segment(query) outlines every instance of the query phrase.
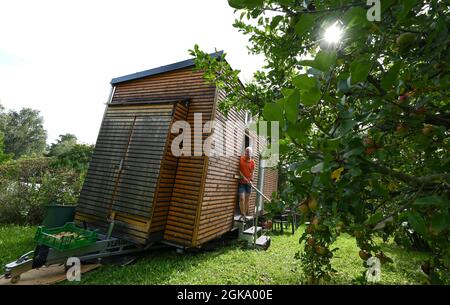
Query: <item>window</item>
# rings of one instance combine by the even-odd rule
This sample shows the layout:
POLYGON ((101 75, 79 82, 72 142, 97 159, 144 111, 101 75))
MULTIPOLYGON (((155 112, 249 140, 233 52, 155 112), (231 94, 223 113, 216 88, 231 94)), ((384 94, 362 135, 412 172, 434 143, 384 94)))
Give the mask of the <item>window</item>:
POLYGON ((244 138, 242 150, 242 154, 246 153, 245 152, 245 148, 250 146, 254 151, 253 143, 253 139, 250 135, 250 133, 248 129, 246 129, 244 134, 244 138))
POLYGON ((246 111, 245 114, 245 123, 247 127, 253 120, 253 119, 251 115, 250 111, 246 111))

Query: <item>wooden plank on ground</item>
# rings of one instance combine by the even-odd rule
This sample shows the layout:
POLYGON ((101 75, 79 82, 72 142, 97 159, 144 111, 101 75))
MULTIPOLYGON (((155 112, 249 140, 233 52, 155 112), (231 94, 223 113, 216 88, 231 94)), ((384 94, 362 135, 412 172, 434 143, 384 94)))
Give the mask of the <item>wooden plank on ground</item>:
MULTIPOLYGON (((57 283, 66 280, 66 275, 65 270, 63 265, 51 265, 51 266, 34 269, 28 271, 22 274, 19 282, 12 284, 9 279, 4 278, 0 278, 0 285, 49 285, 57 283)), ((98 268, 102 264, 81 264, 81 274, 83 274, 94 269, 98 268)))

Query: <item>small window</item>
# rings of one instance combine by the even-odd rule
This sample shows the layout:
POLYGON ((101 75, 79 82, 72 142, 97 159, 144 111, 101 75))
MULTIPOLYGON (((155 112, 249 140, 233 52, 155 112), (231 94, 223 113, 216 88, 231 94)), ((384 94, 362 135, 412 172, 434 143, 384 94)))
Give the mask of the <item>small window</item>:
POLYGON ((253 138, 251 137, 248 129, 246 129, 244 134, 244 138, 242 150, 242 154, 246 153, 245 152, 245 148, 248 147, 252 147, 253 149, 253 138))
POLYGON ((246 111, 245 114, 245 124, 248 125, 253 121, 253 119, 251 115, 250 111, 246 111))

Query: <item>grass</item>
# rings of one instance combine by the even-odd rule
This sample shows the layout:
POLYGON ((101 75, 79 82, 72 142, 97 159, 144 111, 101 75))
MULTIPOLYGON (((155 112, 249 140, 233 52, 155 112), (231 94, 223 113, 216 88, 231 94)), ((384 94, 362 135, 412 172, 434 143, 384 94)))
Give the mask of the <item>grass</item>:
POLYGON ((4 274, 4 266, 5 264, 15 260, 23 254, 35 249, 35 244, 33 240, 36 229, 35 227, 13 226, 10 225, 6 226, 0 225, 0 274, 4 274))
MULTIPOLYGON (((107 265, 83 275, 80 284, 232 284, 299 284, 302 278, 301 267, 298 260, 294 259, 294 254, 302 247, 297 243, 302 230, 300 229, 293 236, 289 233, 279 234, 272 234, 272 246, 266 251, 257 251, 244 249, 236 242, 218 246, 212 251, 179 254, 172 248, 154 251, 141 258, 134 264, 122 267, 113 265, 107 265)), ((393 264, 382 265, 381 284, 420 284, 422 276, 420 269, 421 262, 427 258, 428 254, 419 252, 405 250, 392 243, 380 243, 383 251, 394 260, 393 264)), ((355 241, 351 237, 342 235, 335 244, 339 248, 333 260, 333 265, 338 271, 333 278, 331 284, 351 284, 353 279, 365 270, 359 257, 355 241)), ((34 247, 33 238, 35 229, 30 227, 2 226, 0 230, 0 260, 2 271, 4 264, 11 261, 34 247)))

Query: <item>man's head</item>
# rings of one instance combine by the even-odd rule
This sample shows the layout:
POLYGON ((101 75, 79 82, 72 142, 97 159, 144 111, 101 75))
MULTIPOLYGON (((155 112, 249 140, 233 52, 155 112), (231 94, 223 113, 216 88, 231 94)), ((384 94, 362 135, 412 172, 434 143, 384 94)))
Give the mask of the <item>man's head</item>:
POLYGON ((247 158, 251 158, 252 156, 252 148, 250 147, 246 147, 245 150, 245 155, 247 158))

